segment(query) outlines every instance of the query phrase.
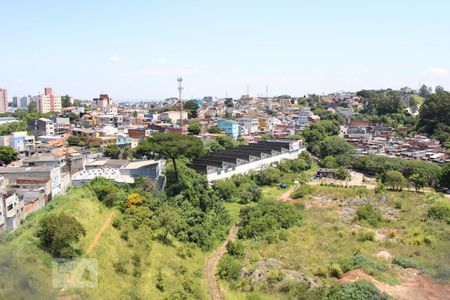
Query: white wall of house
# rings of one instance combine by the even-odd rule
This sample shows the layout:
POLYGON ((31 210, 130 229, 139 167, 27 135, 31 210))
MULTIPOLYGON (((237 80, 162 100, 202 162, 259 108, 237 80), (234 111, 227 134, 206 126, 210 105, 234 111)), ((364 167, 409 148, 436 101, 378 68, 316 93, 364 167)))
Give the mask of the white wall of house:
POLYGON ((271 164, 280 162, 281 160, 288 159, 294 159, 298 158, 298 155, 305 150, 305 148, 301 148, 290 152, 286 152, 276 156, 270 157, 264 159, 258 160, 241 165, 238 165, 233 169, 226 172, 222 170, 218 173, 219 172, 210 173, 206 175, 208 181, 211 182, 217 180, 229 178, 235 175, 241 174, 245 174, 251 171, 255 171, 271 165, 271 164))

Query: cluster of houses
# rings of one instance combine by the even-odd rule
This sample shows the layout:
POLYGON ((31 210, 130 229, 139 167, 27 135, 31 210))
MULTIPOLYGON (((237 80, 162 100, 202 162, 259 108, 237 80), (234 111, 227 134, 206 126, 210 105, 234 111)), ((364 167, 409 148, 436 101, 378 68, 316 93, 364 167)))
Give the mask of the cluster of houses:
MULTIPOLYGON (((66 107, 53 111, 56 115, 46 118, 40 118, 27 122, 27 131, 17 131, 0 137, 0 145, 13 147, 21 158, 7 166, 0 167, 0 230, 14 230, 28 214, 43 207, 56 196, 63 193, 71 186, 85 184, 98 176, 125 183, 133 183, 136 177, 143 176, 154 179, 158 188, 164 188, 164 162, 160 160, 147 160, 111 159, 103 157, 101 150, 111 145, 116 145, 121 148, 135 148, 141 140, 157 132, 189 134, 189 112, 180 108, 180 101, 175 97, 158 102, 114 103, 106 93, 90 101, 77 101, 78 106, 66 107)), ((249 144, 230 150, 220 151, 192 161, 191 167, 207 177, 208 181, 226 178, 270 165, 284 159, 296 158, 304 148, 299 140, 287 139, 321 119, 306 105, 298 106, 297 101, 289 97, 265 98, 254 98, 243 96, 239 99, 206 97, 194 100, 198 107, 196 121, 201 129, 197 136, 204 141, 211 141, 219 134, 225 134, 234 139, 244 139, 249 144), (216 125, 222 132, 208 130, 216 125)), ((348 121, 341 133, 347 141, 354 145, 360 155, 373 153, 433 161, 438 163, 448 160, 449 156, 435 141, 423 136, 405 137, 403 128, 393 129, 366 122, 350 122, 350 117, 362 106, 362 99, 351 93, 337 93, 326 96, 320 96, 318 101, 329 104, 327 110, 340 114, 348 121)), ((18 121, 10 117, 0 118, 0 125, 18 121)), ((49 102, 55 96, 49 92, 49 102)))
POLYGON ((355 147, 359 155, 377 154, 405 158, 428 161, 440 164, 447 162, 450 158, 450 153, 441 147, 440 142, 426 136, 417 134, 413 136, 406 136, 407 128, 393 128, 384 126, 381 124, 371 124, 367 121, 351 121, 345 128, 343 135, 345 139, 355 147))

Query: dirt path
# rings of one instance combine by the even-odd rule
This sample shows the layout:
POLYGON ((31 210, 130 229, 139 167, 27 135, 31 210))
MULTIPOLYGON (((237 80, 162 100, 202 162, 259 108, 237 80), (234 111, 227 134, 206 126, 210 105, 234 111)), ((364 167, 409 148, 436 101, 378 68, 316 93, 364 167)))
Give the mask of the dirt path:
POLYGON ((216 300, 220 300, 224 299, 224 295, 220 288, 216 275, 217 269, 217 265, 219 261, 223 256, 226 252, 226 245, 229 241, 233 241, 237 239, 238 226, 235 224, 230 230, 226 241, 211 254, 207 259, 204 269, 204 273, 207 280, 207 288, 210 299, 216 300))
MULTIPOLYGON (((85 254, 89 254, 94 248, 97 245, 100 238, 102 234, 106 229, 111 222, 114 212, 114 211, 110 213, 100 229, 98 231, 94 238, 88 245, 86 249, 85 254)), ((61 295, 67 288, 73 280, 73 277, 71 276, 64 286, 65 287, 62 287, 60 291, 60 296, 57 298, 60 300, 65 299, 65 297, 69 297, 71 300, 70 296, 61 296, 61 295)))
POLYGON ((290 196, 290 195, 294 190, 295 187, 292 187, 288 189, 282 194, 278 197, 278 200, 288 202, 294 201, 293 200, 290 196))
POLYGON ((115 211, 111 212, 106 220, 100 229, 97 233, 93 240, 91 241, 86 249, 86 254, 89 254, 98 243, 99 240, 102 234, 106 229, 107 227, 111 222, 114 212, 115 211))

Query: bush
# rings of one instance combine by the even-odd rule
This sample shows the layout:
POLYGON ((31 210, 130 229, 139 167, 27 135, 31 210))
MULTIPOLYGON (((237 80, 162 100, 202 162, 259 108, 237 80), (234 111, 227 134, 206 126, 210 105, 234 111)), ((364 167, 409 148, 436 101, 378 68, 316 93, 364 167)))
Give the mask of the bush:
POLYGON ((435 202, 428 210, 427 216, 429 219, 433 219, 441 221, 444 221, 450 224, 450 202, 449 202, 445 200, 435 202))
POLYGON ((342 269, 340 265, 335 263, 333 263, 329 266, 328 273, 331 277, 338 278, 338 279, 342 277, 343 275, 343 273, 342 269))
POLYGON ((375 236, 375 233, 372 231, 364 231, 359 234, 358 241, 364 242, 365 241, 373 241, 375 236))
POLYGON ((259 185, 270 185, 279 182, 282 174, 280 170, 276 168, 272 167, 269 167, 257 172, 252 175, 255 182, 259 185))
POLYGON ((340 180, 345 180, 349 178, 350 178, 350 173, 345 168, 341 167, 340 167, 336 170, 335 175, 335 177, 340 180))
POLYGON ((242 266, 239 260, 236 259, 232 256, 227 254, 222 257, 223 258, 219 261, 218 268, 218 274, 219 278, 223 279, 232 280, 237 280, 239 277, 241 273, 242 266))
POLYGON ((40 220, 37 236, 40 240, 42 246, 51 253, 53 257, 64 258, 72 258, 79 252, 74 248, 73 244, 79 241, 80 238, 86 234, 84 227, 73 217, 63 212, 58 214, 52 213, 46 215, 40 220))
POLYGON ((306 197, 308 195, 313 193, 314 191, 314 187, 312 186, 307 185, 303 185, 291 193, 290 197, 294 199, 297 199, 306 197))
POLYGON ((329 300, 386 300, 390 298, 385 294, 380 292, 378 288, 373 284, 363 280, 359 280, 351 283, 347 283, 331 288, 328 297, 329 300))
POLYGON ((227 179, 223 179, 225 180, 219 180, 214 182, 213 189, 216 194, 218 198, 224 201, 230 201, 232 197, 236 191, 236 186, 233 180, 227 179))
POLYGON ((229 241, 226 246, 227 252, 232 256, 236 256, 240 257, 244 255, 244 247, 241 241, 229 241))
POLYGON ((157 275, 156 282, 155 284, 156 288, 162 292, 164 292, 166 288, 166 280, 164 275, 163 275, 161 271, 159 271, 157 275))
POLYGON ((383 217, 382 216, 379 212, 374 209, 372 205, 368 203, 363 206, 359 207, 356 211, 356 218, 361 221, 363 220, 367 221, 367 223, 373 226, 377 226, 383 221, 383 217))
POLYGON ((414 259, 410 258, 407 258, 397 257, 393 259, 392 263, 397 265, 403 268, 410 268, 419 269, 418 264, 414 259))
POLYGON ((241 225, 238 233, 240 238, 251 238, 264 236, 267 233, 282 228, 286 229, 301 223, 301 217, 300 208, 298 205, 276 201, 263 201, 252 207, 245 207, 240 211, 241 225))

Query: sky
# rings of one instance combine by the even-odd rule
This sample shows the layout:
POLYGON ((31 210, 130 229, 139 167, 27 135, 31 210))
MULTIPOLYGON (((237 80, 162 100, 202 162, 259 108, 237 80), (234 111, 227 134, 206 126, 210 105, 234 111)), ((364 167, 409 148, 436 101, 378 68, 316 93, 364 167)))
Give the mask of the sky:
POLYGON ((183 0, 138 1, 62 0, 54 1, 38 0, 0 0, 0 87, 7 89, 9 96, 36 95, 43 92, 44 87, 52 87, 57 94, 67 94, 80 99, 91 99, 101 93, 107 93, 114 99, 162 99, 177 95, 177 77, 182 76, 184 88, 183 98, 188 99, 207 96, 238 97, 247 93, 247 85, 251 96, 265 96, 267 85, 270 96, 285 94, 297 96, 364 89, 412 87, 417 89, 422 83, 433 86, 441 85, 450 89, 450 1, 378 0, 355 1, 295 0, 183 0))

